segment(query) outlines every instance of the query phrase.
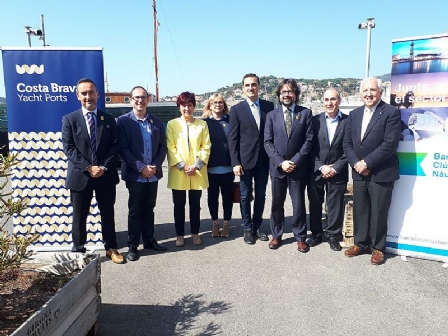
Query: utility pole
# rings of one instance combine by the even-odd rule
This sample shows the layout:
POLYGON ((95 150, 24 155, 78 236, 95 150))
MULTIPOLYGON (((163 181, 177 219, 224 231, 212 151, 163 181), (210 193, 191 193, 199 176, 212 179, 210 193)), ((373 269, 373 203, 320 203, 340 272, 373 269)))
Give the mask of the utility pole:
POLYGON ((31 47, 31 36, 36 36, 42 41, 42 45, 43 47, 47 46, 45 40, 44 20, 44 17, 42 13, 41 16, 41 27, 39 28, 31 28, 31 26, 24 26, 26 35, 27 33, 27 38, 28 46, 31 47))
POLYGON ((153 6, 154 26, 154 52, 155 70, 156 90, 156 102, 159 102, 159 92, 158 73, 158 69, 157 48, 157 38, 158 26, 157 15, 156 4, 156 0, 153 0, 153 6))

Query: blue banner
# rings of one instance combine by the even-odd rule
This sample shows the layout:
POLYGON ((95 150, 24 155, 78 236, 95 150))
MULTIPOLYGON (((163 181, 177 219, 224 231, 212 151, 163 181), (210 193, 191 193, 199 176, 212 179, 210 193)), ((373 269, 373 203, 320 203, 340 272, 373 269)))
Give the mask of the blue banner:
POLYGON ((76 84, 78 80, 85 77, 90 78, 96 83, 100 97, 98 101, 98 108, 104 110, 105 106, 104 99, 104 75, 102 50, 64 50, 45 48, 34 49, 30 48, 21 50, 2 48, 3 67, 4 71, 7 109, 8 113, 8 126, 9 132, 60 132, 62 116, 81 107, 76 95, 76 84))
MULTIPOLYGON (((25 235, 32 231, 41 235, 35 246, 35 250, 69 249, 71 244, 71 227, 73 211, 70 202, 70 193, 65 187, 67 161, 62 149, 61 132, 63 115, 79 109, 81 105, 76 96, 76 82, 82 78, 90 78, 96 83, 100 97, 98 101, 98 108, 104 110, 104 74, 102 49, 67 49, 47 48, 2 48, 2 52, 8 120, 9 144, 10 152, 18 154, 19 163, 15 169, 12 178, 13 198, 24 198, 28 199, 28 209, 13 218, 14 234, 25 235)), ((87 225, 89 243, 102 246, 101 220, 95 199, 94 197, 87 225)))

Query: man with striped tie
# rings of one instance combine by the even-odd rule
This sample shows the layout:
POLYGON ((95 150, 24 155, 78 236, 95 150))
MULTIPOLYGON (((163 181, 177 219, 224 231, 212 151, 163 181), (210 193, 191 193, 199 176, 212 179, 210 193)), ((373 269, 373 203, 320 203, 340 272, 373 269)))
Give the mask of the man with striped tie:
POLYGON ((117 250, 114 214, 114 207, 116 195, 116 185, 119 181, 116 165, 118 150, 118 134, 115 119, 110 115, 97 109, 97 103, 99 96, 96 85, 91 79, 83 78, 78 81, 76 95, 82 105, 80 109, 64 116, 62 120, 62 137, 63 149, 68 161, 68 167, 66 181, 66 186, 69 190, 73 209, 72 230, 72 236, 73 244, 72 251, 84 253, 87 238, 86 223, 94 191, 100 212, 103 240, 105 244, 106 254, 114 263, 123 263, 124 259, 117 250))

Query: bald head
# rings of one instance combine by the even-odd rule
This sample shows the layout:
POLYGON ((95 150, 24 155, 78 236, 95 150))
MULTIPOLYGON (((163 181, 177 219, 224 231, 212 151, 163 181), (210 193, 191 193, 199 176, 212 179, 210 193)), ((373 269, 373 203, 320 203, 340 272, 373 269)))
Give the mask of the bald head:
POLYGON ((338 113, 341 100, 340 94, 339 93, 336 89, 330 88, 325 91, 323 97, 323 101, 324 109, 327 115, 331 118, 335 118, 338 113))

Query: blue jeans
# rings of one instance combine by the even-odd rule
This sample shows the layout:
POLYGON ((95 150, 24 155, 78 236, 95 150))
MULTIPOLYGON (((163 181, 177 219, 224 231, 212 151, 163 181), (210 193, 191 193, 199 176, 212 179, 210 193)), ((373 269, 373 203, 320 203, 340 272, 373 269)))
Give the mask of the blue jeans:
POLYGON ((253 168, 248 170, 244 170, 244 175, 240 176, 240 185, 241 197, 240 204, 241 214, 245 231, 256 231, 260 228, 262 221, 262 217, 265 205, 266 191, 269 174, 269 169, 267 165, 266 166, 259 164, 253 168), (254 201, 253 218, 251 215, 251 204, 250 200, 252 193, 252 181, 254 184, 254 201))

